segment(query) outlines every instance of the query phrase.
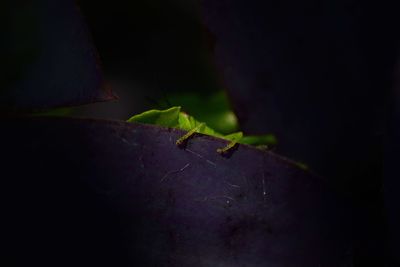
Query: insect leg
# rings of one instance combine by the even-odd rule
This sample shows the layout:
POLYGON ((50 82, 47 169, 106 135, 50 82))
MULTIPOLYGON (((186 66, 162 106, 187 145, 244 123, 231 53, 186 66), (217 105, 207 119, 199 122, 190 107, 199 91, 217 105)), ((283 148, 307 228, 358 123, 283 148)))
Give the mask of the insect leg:
POLYGON ((198 124, 196 127, 195 127, 189 131, 184 135, 181 137, 176 141, 176 145, 181 145, 189 138, 194 134, 200 130, 205 124, 203 123, 198 124))
POLYGON ((229 144, 222 148, 218 148, 217 151, 219 154, 223 154, 227 152, 234 147, 237 143, 237 142, 238 141, 234 140, 229 143, 229 144))

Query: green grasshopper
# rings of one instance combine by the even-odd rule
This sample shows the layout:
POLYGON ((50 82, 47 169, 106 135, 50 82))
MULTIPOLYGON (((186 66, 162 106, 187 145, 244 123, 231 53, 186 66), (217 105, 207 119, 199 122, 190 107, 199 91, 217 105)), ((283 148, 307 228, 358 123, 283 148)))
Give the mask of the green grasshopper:
POLYGON ((155 125, 172 128, 175 128, 187 131, 187 133, 185 134, 176 141, 176 145, 180 146, 196 133, 204 134, 224 139, 230 141, 225 147, 216 149, 218 153, 223 154, 229 151, 239 143, 242 144, 254 145, 260 148, 264 148, 268 145, 276 144, 276 140, 275 136, 270 134, 257 136, 244 136, 242 132, 236 132, 226 135, 217 132, 208 126, 203 122, 199 122, 193 117, 184 112, 181 111, 181 107, 175 106, 165 110, 150 110, 134 116, 127 120, 127 122, 135 122, 155 125))

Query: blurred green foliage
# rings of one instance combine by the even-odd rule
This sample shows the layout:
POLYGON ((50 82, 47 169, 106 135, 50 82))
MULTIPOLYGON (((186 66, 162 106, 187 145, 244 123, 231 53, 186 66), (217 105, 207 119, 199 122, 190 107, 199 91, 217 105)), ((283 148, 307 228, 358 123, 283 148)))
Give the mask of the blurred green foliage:
POLYGON ((225 91, 221 90, 210 94, 202 94, 191 92, 183 92, 167 96, 165 101, 167 106, 181 106, 182 110, 193 116, 198 120, 204 122, 219 133, 228 134, 237 131, 239 128, 237 117, 232 110, 225 91))

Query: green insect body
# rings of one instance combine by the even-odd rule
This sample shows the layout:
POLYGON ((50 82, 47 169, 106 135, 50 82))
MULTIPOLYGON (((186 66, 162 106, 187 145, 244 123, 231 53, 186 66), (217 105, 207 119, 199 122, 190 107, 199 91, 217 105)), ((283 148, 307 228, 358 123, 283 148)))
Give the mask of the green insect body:
POLYGON ((193 117, 181 111, 181 107, 177 106, 164 110, 150 110, 134 116, 127 120, 127 122, 134 122, 157 125, 171 128, 175 128, 187 131, 187 133, 181 137, 176 142, 177 145, 182 145, 192 136, 196 133, 199 133, 217 137, 230 141, 229 144, 222 148, 217 149, 217 153, 223 154, 232 149, 237 143, 260 146, 270 145, 276 143, 276 139, 273 135, 249 136, 244 136, 242 132, 237 132, 226 135, 219 133, 209 127, 203 122, 199 122, 193 117))

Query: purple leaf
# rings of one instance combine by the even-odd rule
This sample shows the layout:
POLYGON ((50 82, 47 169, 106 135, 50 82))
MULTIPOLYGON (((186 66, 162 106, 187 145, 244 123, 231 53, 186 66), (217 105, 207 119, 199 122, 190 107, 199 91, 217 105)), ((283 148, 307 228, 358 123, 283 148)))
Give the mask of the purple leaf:
POLYGON ((198 135, 191 139, 185 148, 178 148, 175 142, 184 132, 155 126, 111 121, 51 118, 3 120, 0 142, 2 159, 3 196, 7 204, 2 218, 7 230, 2 239, 7 244, 6 251, 14 264, 21 266, 38 263, 42 266, 57 266, 77 263, 106 266, 342 266, 349 266, 352 259, 349 232, 352 220, 346 199, 336 193, 321 178, 302 170, 291 162, 272 153, 241 145, 226 158, 215 151, 227 142, 208 136, 198 135))

